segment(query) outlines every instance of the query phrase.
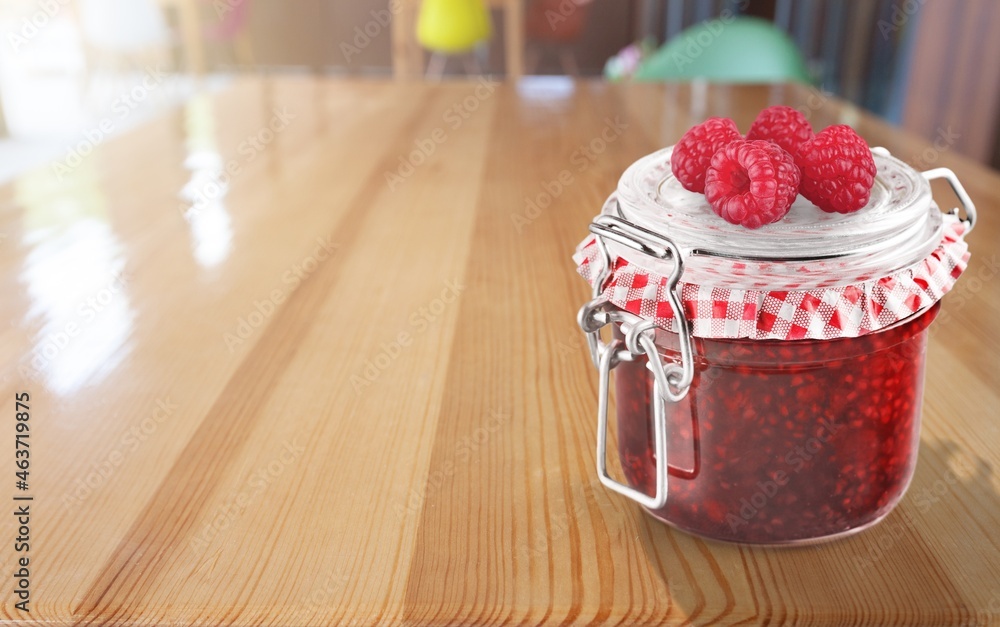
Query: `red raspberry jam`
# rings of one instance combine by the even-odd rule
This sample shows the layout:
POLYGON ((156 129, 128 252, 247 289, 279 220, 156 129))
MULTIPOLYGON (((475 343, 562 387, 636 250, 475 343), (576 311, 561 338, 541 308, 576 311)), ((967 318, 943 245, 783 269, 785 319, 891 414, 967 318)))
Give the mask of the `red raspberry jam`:
MULTIPOLYGON (((757 543, 784 543, 819 539, 863 528, 885 516, 902 497, 914 473, 917 456, 927 330, 939 309, 939 304, 888 329, 857 338, 825 340, 767 341, 694 338, 696 377, 685 399, 678 403, 667 403, 669 476, 667 506, 650 512, 655 517, 695 534, 727 541, 757 543)), ((619 455, 628 484, 650 495, 656 491, 651 398, 652 379, 644 359, 617 365, 616 379, 619 455)), ((660 331, 655 338, 666 360, 679 360, 675 335, 660 331)))

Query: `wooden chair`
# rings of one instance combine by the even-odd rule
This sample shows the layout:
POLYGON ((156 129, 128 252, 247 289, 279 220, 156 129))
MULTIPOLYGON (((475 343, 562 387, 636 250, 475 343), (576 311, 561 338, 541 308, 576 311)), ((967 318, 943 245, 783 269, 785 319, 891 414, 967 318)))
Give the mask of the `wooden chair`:
POLYGON ((230 4, 230 9, 216 21, 205 20, 203 13, 206 7, 216 7, 213 0, 157 0, 162 7, 167 10, 176 11, 187 70, 197 76, 202 76, 207 72, 206 51, 206 41, 231 45, 237 65, 244 67, 255 67, 255 59, 249 25, 249 16, 251 0, 243 0, 230 4))
POLYGON ((423 0, 417 22, 417 38, 421 46, 432 53, 426 76, 430 79, 441 80, 447 59, 451 57, 458 57, 464 59, 467 73, 471 75, 483 74, 477 58, 477 52, 487 45, 491 38, 492 32, 491 20, 488 9, 481 0, 423 0))
MULTIPOLYGON (((205 38, 211 42, 230 45, 232 49, 236 64, 244 68, 253 68, 255 64, 255 59, 250 31, 249 18, 251 0, 244 0, 233 5, 230 10, 222 15, 218 21, 206 25, 203 32, 205 38)), ((208 5, 213 4, 208 0, 203 0, 203 4, 208 5)))
POLYGON ((588 18, 590 0, 573 0, 569 5, 565 4, 566 0, 529 0, 527 12, 526 27, 528 47, 527 52, 526 71, 533 75, 542 57, 548 52, 553 52, 559 60, 564 73, 569 76, 578 77, 580 72, 574 52, 574 47, 583 35, 588 18))
POLYGON ((165 9, 177 11, 179 17, 180 29, 187 70, 198 77, 206 73, 205 49, 203 37, 203 28, 198 0, 157 0, 165 9))
MULTIPOLYGON (((419 0, 400 0, 400 11, 392 19, 392 56, 394 76, 398 79, 420 78, 423 74, 424 62, 424 52, 416 41, 416 24, 419 7, 419 0)), ((523 0, 488 0, 487 4, 491 7, 500 7, 504 12, 504 42, 507 77, 515 80, 524 75, 524 49, 525 33, 523 0)))

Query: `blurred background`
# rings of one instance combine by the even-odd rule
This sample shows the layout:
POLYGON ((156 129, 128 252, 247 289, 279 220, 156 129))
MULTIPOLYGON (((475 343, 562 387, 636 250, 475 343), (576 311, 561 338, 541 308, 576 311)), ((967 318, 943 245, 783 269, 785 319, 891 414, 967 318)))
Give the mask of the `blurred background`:
POLYGON ((987 0, 411 0, 0 0, 0 181, 55 159, 72 159, 66 147, 86 132, 89 143, 99 143, 202 91, 220 88, 242 73, 307 73, 391 80, 447 80, 481 74, 514 79, 528 75, 565 75, 616 81, 710 80, 731 82, 792 81, 813 84, 819 92, 838 95, 913 132, 993 167, 1000 167, 1000 37, 1000 3, 987 0))

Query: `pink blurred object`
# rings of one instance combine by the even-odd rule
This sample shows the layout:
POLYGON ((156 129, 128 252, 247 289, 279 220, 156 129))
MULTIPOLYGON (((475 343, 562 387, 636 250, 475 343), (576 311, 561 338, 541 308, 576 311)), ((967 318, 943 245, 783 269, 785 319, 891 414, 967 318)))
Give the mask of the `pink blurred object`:
POLYGON ((232 0, 220 3, 215 0, 204 0, 206 4, 210 4, 214 7, 224 6, 227 10, 219 15, 219 20, 205 28, 204 34, 206 38, 215 41, 231 41, 240 35, 247 27, 251 0, 232 0))
POLYGON ((570 44, 579 39, 585 29, 591 0, 534 0, 528 4, 526 18, 526 31, 529 38, 535 41, 565 44, 570 44))

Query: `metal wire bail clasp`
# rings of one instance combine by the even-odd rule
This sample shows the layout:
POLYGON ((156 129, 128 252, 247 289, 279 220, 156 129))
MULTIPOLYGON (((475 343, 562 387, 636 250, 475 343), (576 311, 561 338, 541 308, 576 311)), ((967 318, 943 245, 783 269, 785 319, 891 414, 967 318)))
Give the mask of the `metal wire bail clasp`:
MULTIPOLYGON (((956 175, 952 170, 943 167, 921 172, 922 176, 929 182, 938 179, 943 178, 948 182, 963 208, 966 216, 963 220, 966 226, 966 235, 972 231, 975 225, 977 216, 975 205, 971 199, 956 175)), ((956 208, 951 212, 956 215, 958 214, 958 209, 956 208)))
POLYGON ((592 358, 599 372, 599 397, 597 443, 597 468, 600 481, 608 488, 630 498, 651 509, 659 509, 665 505, 667 498, 667 434, 665 402, 677 402, 685 397, 693 381, 694 368, 689 324, 684 314, 678 284, 683 271, 683 259, 679 248, 668 238, 611 215, 601 215, 591 224, 590 231, 595 234, 603 265, 593 284, 593 299, 579 311, 578 323, 587 336, 592 358), (631 361, 646 354, 654 382, 650 403, 654 410, 654 449, 656 460, 656 494, 651 496, 615 480, 607 473, 607 430, 610 378, 610 371, 622 361, 631 361), (618 309, 601 296, 612 270, 612 262, 606 240, 610 240, 657 259, 673 261, 673 268, 667 283, 667 295, 677 324, 681 363, 665 363, 660 357, 655 344, 655 322, 618 309), (612 322, 620 323, 624 339, 605 344, 600 337, 601 328, 612 322))

